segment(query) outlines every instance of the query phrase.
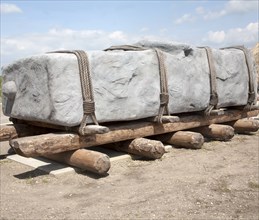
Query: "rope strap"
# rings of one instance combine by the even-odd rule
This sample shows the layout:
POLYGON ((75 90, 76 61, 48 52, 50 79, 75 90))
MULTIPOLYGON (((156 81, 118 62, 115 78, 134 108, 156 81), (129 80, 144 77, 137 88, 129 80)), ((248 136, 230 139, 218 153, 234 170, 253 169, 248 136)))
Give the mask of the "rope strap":
POLYGON ((218 102, 217 84, 216 81, 216 71, 214 63, 214 59, 213 57, 211 48, 207 47, 198 47, 205 49, 208 61, 210 77, 210 98, 209 105, 205 110, 204 112, 206 116, 209 116, 214 108, 217 108, 218 102))
POLYGON ((164 57, 164 55, 162 51, 156 48, 153 50, 155 50, 157 57, 159 66, 160 82, 160 103, 159 112, 157 120, 158 123, 162 123, 162 117, 165 112, 168 115, 170 115, 168 106, 169 100, 168 87, 167 74, 167 70, 165 66, 164 57))
MULTIPOLYGON (((156 54, 158 61, 159 68, 160 82, 160 105, 157 120, 158 123, 162 123, 162 118, 165 112, 168 115, 170 115, 168 106, 169 100, 168 88, 167 75, 167 70, 165 66, 164 57, 164 55, 162 51, 156 48, 154 50, 156 54)), ((139 46, 129 45, 120 45, 118 46, 113 46, 106 49, 104 51, 120 50, 127 51, 143 51, 151 48, 148 48, 139 46)))
POLYGON ((79 134, 82 135, 86 135, 85 128, 87 124, 89 118, 91 118, 94 123, 94 124, 98 125, 98 122, 96 118, 95 111, 95 105, 93 91, 90 70, 88 57, 85 51, 79 50, 75 50, 71 51, 69 50, 66 50, 62 51, 54 51, 49 53, 67 53, 74 54, 77 58, 79 70, 80 79, 82 92, 83 102, 83 118, 80 125, 79 130, 79 134))
POLYGON ((243 46, 233 46, 229 47, 225 47, 220 49, 237 49, 243 51, 245 58, 247 68, 248 72, 249 82, 249 86, 248 97, 247 104, 244 109, 245 110, 251 110, 253 104, 255 100, 256 96, 254 88, 253 71, 251 70, 253 70, 251 62, 249 58, 249 53, 247 49, 243 46))

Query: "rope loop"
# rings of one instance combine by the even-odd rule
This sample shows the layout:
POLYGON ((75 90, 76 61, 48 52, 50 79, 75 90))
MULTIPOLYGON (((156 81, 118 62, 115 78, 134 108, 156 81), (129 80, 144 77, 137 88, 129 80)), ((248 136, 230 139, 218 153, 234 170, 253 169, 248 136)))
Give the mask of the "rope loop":
POLYGON ((90 67, 88 57, 86 52, 82 50, 60 50, 62 51, 58 51, 48 52, 51 53, 65 53, 74 54, 77 58, 79 71, 81 86, 83 102, 83 118, 80 124, 79 130, 79 134, 82 135, 86 135, 85 131, 84 131, 87 124, 89 117, 94 123, 94 124, 98 125, 98 122, 95 115, 95 105, 93 92, 91 75, 90 72, 90 67))
POLYGON ((169 101, 169 97, 168 93, 160 93, 160 105, 167 105, 169 101))
POLYGON ((243 46, 233 46, 229 47, 221 48, 222 50, 229 49, 236 49, 241 50, 244 54, 246 64, 248 73, 249 82, 249 86, 248 97, 247 104, 244 108, 244 110, 251 110, 253 104, 254 104, 256 97, 254 86, 253 68, 252 65, 251 60, 249 58, 249 53, 248 49, 243 46))
POLYGON ((217 84, 216 77, 216 72, 213 55, 212 56, 212 51, 210 47, 204 46, 206 47, 200 47, 198 48, 205 49, 207 57, 209 69, 210 85, 210 98, 209 105, 205 110, 204 112, 205 116, 209 116, 211 112, 214 108, 217 108, 218 102, 217 84))

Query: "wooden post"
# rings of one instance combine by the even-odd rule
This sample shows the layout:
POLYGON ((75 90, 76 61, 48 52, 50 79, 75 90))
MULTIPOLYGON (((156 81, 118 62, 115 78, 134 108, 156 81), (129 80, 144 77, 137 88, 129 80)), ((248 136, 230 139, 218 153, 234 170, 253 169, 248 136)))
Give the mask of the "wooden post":
POLYGON ((240 119, 240 120, 229 122, 227 124, 233 127, 236 133, 244 134, 252 132, 257 132, 259 128, 259 122, 258 120, 250 119, 240 119))
POLYGON ((152 159, 158 159, 162 157, 165 152, 165 149, 163 144, 159 141, 146 139, 147 138, 137 138, 131 141, 127 141, 119 143, 111 144, 107 146, 113 148, 118 151, 122 151, 130 154, 137 155, 147 158, 152 159))
POLYGON ((54 131, 46 128, 37 127, 24 124, 11 124, 9 125, 5 125, 0 127, 0 141, 5 141, 13 139, 19 137, 29 136, 34 135, 47 133, 52 131, 54 131))
POLYGON ((110 132, 102 134, 98 134, 86 136, 80 136, 75 133, 62 133, 48 134, 36 136, 19 138, 10 141, 10 144, 28 157, 35 156, 58 153, 71 150, 88 147, 117 142, 155 135, 183 130, 208 125, 214 123, 222 123, 235 120, 246 117, 250 117, 258 115, 259 111, 257 110, 249 112, 245 112, 237 110, 229 110, 223 115, 204 117, 200 115, 188 116, 181 116, 179 122, 162 124, 149 122, 138 121, 116 124, 109 126, 110 132))
POLYGON ((211 125, 198 128, 192 129, 195 131, 200 133, 206 137, 207 137, 214 140, 227 141, 233 138, 234 134, 234 130, 231 126, 218 124, 211 124, 211 125))
POLYGON ((110 161, 109 157, 105 154, 98 152, 90 150, 82 149, 77 149, 79 150, 63 152, 58 154, 46 155, 44 157, 63 163, 65 163, 79 168, 85 170, 93 172, 99 174, 106 174, 110 168, 110 161))
POLYGON ((165 143, 174 145, 176 147, 180 147, 194 149, 200 149, 202 146, 204 142, 204 138, 200 133, 187 131, 177 131, 179 132, 155 136, 155 140, 156 139, 160 140, 165 143))

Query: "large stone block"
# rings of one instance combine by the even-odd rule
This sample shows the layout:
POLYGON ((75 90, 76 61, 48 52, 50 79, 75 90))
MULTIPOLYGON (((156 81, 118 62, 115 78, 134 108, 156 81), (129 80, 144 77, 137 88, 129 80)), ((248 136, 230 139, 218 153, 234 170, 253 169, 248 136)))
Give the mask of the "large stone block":
MULTIPOLYGON (((138 44, 151 48, 143 51, 123 51, 119 50, 109 51, 91 51, 87 52, 89 58, 96 109, 96 117, 99 122, 120 121, 132 120, 155 116, 158 114, 160 102, 160 80, 157 56, 152 47, 157 47, 163 51, 168 75, 169 109, 171 114, 199 111, 205 110, 209 104, 210 93, 209 67, 206 53, 204 49, 186 45, 169 43, 158 43, 142 42, 138 44)), ((82 96, 77 58, 74 54, 48 53, 19 60, 7 66, 2 69, 3 81, 3 110, 4 114, 11 117, 25 120, 38 121, 66 126, 74 126, 79 125, 83 117, 82 96)), ((217 90, 219 97, 218 107, 222 107, 246 105, 248 97, 248 73, 245 58, 242 51, 235 49, 222 50, 212 49, 217 75, 217 90)))

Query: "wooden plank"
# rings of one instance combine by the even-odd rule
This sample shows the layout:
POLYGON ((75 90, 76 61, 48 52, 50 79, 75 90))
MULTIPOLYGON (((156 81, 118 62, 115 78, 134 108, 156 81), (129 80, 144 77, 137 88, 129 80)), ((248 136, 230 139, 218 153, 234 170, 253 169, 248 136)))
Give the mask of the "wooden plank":
POLYGON ((178 131, 218 123, 222 123, 248 117, 252 117, 259 114, 258 110, 247 112, 236 110, 229 110, 223 115, 218 115, 206 117, 200 115, 186 116, 179 116, 180 120, 179 122, 161 124, 142 121, 137 121, 107 126, 110 130, 110 132, 103 134, 98 134, 86 136, 80 136, 74 133, 55 133, 36 136, 19 138, 9 142, 17 152, 25 156, 35 156, 58 153, 62 152, 86 147, 95 146, 127 140, 143 137, 178 131))

